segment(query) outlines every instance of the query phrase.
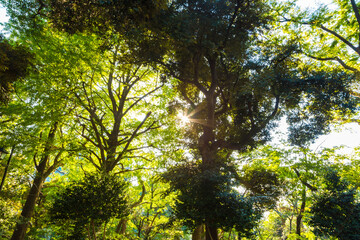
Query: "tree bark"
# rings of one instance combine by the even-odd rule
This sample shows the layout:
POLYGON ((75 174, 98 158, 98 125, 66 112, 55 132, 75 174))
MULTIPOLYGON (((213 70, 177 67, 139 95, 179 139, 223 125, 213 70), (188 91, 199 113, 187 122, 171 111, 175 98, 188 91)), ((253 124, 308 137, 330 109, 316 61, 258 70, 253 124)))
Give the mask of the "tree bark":
POLYGON ((192 234, 192 240, 205 240, 204 235, 205 235, 204 226, 202 223, 201 225, 197 226, 194 230, 192 234))
POLYGON ((219 240, 218 236, 218 232, 216 227, 209 226, 208 224, 205 225, 206 229, 206 240, 219 240))
POLYGON ((43 176, 43 172, 37 172, 37 173, 31 188, 26 200, 25 204, 23 208, 19 222, 16 225, 16 227, 13 233, 11 240, 21 240, 25 238, 26 231, 30 220, 33 215, 36 202, 37 199, 43 186, 44 179, 43 176))
POLYGON ((297 215, 296 222, 296 234, 300 237, 297 239, 300 239, 301 233, 301 226, 302 222, 303 214, 305 210, 306 202, 306 189, 305 186, 302 192, 302 201, 298 216, 297 215))
POLYGON ((125 218, 122 218, 116 228, 116 233, 123 235, 125 235, 126 231, 128 218, 127 217, 123 217, 125 218))
POLYGON ((0 186, 0 192, 2 191, 3 185, 4 185, 7 173, 10 163, 10 162, 12 158, 13 153, 15 148, 15 145, 14 145, 11 150, 10 155, 7 162, 4 172, 2 180, 0 186))
POLYGON ((12 236, 11 240, 23 240, 25 237, 26 231, 32 217, 34 213, 35 205, 43 186, 44 181, 46 177, 46 169, 50 156, 50 151, 54 141, 57 128, 57 121, 51 126, 44 150, 44 153, 39 163, 39 165, 35 166, 37 171, 32 186, 28 195, 19 220, 16 226, 12 236))
MULTIPOLYGON (((216 98, 214 94, 214 90, 216 85, 216 81, 214 79, 216 79, 215 73, 215 69, 212 69, 212 77, 213 75, 212 85, 209 91, 206 95, 207 107, 207 119, 206 125, 203 126, 203 134, 199 140, 199 149, 201 154, 202 162, 203 166, 208 169, 213 169, 216 164, 216 158, 218 153, 218 149, 214 145, 215 139, 215 135, 214 131, 215 127, 215 108, 216 98)), ((212 225, 214 224, 208 224, 211 223, 211 218, 205 224, 205 240, 218 240, 218 233, 217 228, 212 225)))

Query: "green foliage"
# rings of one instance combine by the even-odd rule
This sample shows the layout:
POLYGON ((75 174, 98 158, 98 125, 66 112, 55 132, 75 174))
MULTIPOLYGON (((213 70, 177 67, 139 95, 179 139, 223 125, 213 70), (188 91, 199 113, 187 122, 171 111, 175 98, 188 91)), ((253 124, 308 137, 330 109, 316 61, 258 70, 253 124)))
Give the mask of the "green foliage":
POLYGON ((74 226, 74 233, 79 235, 84 225, 91 223, 95 223, 100 224, 108 222, 112 218, 119 218, 124 217, 128 214, 127 209, 127 201, 125 197, 125 191, 126 183, 117 176, 93 174, 84 177, 81 181, 71 183, 62 191, 56 195, 53 204, 50 209, 50 217, 52 222, 58 225, 65 227, 74 226))
MULTIPOLYGON (((160 60, 167 74, 179 80, 177 87, 183 102, 182 106, 191 122, 186 130, 189 141, 188 147, 193 150, 195 160, 201 157, 201 161, 193 165, 184 165, 184 174, 171 174, 173 178, 170 182, 174 185, 174 189, 180 191, 179 200, 175 214, 182 219, 187 219, 194 225, 202 223, 222 228, 233 223, 230 219, 228 224, 216 215, 216 209, 226 212, 221 206, 227 206, 226 201, 232 199, 232 192, 224 187, 226 181, 220 178, 232 174, 229 168, 210 165, 217 161, 224 163, 231 158, 216 159, 221 151, 231 154, 233 150, 243 151, 254 148, 270 139, 270 132, 281 115, 288 115, 291 133, 290 138, 293 144, 302 146, 325 132, 336 111, 353 109, 355 105, 349 94, 349 84, 351 77, 341 72, 318 72, 299 69, 297 59, 293 58, 299 51, 298 46, 290 41, 283 43, 274 43, 269 46, 266 42, 256 38, 256 34, 266 29, 271 18, 267 6, 258 1, 254 1, 251 6, 240 5, 234 1, 225 2, 217 1, 174 1, 173 12, 167 16, 162 32, 171 44, 159 45, 169 47, 167 53, 169 57, 160 60), (182 182, 187 188, 176 186, 175 182, 182 182), (220 194, 227 197, 221 199, 220 194), (210 171, 204 171, 208 166, 210 171), (177 178, 182 176, 182 180, 177 178)), ((260 190, 261 182, 253 190, 260 190)), ((256 173, 252 176, 256 183, 256 173)))
POLYGON ((5 104, 9 102, 11 94, 13 91, 13 85, 15 81, 22 79, 28 74, 28 68, 31 64, 34 57, 27 48, 18 44, 14 44, 0 36, 0 104, 5 104))
POLYGON ((297 7, 288 8, 280 10, 279 18, 287 21, 282 21, 280 32, 281 30, 288 34, 287 37, 296 40, 301 46, 301 52, 305 55, 311 58, 306 60, 306 64, 309 68, 316 69, 322 69, 331 70, 335 68, 342 68, 358 74, 359 70, 359 53, 358 49, 359 33, 359 19, 357 19, 358 9, 359 4, 354 1, 336 0, 313 8, 304 10, 297 7))
POLYGON ((244 173, 245 172, 241 178, 241 183, 245 188, 251 192, 250 195, 251 196, 258 199, 257 201, 260 205, 271 209, 275 206, 278 200, 282 193, 283 187, 283 181, 279 178, 279 174, 273 170, 264 168, 251 168, 249 169, 243 168, 244 173))
POLYGON ((0 223, 1 227, 0 232, 0 239, 9 239, 10 237, 10 233, 14 226, 14 224, 16 220, 16 216, 14 216, 14 210, 10 203, 12 202, 6 198, 1 195, 0 196, 0 223))
MULTIPOLYGON (((217 228, 227 231, 223 236, 232 236, 234 228, 241 236, 250 237, 259 221, 263 210, 275 207, 281 193, 288 203, 280 206, 274 226, 282 230, 267 236, 300 238, 286 228, 288 221, 299 212, 299 202, 311 202, 311 195, 304 184, 319 186, 316 173, 322 162, 304 158, 301 151, 292 152, 298 159, 288 157, 285 152, 264 149, 263 159, 251 159, 251 164, 235 166, 237 151, 241 154, 247 149, 254 148, 270 139, 270 131, 281 116, 287 115, 290 126, 290 139, 293 144, 303 146, 328 130, 328 126, 337 114, 345 114, 356 106, 348 91, 353 76, 340 71, 311 71, 296 56, 304 50, 310 50, 308 45, 299 46, 297 38, 285 41, 281 34, 268 40, 266 32, 272 30, 272 9, 263 1, 213 1, 183 0, 167 1, 137 0, 133 1, 115 0, 77 0, 71 1, 49 0, 28 0, 10 1, 0 0, 6 5, 11 16, 12 35, 35 53, 36 67, 18 88, 18 97, 6 108, 2 108, 0 146, 20 144, 4 191, 17 197, 6 197, 6 202, 15 199, 16 209, 9 208, 11 203, 4 204, 4 212, 21 210, 21 196, 25 195, 25 183, 30 179, 42 153, 49 127, 55 122, 60 122, 56 140, 49 150, 49 160, 46 173, 47 179, 34 216, 28 238, 60 237, 79 240, 86 234, 97 236, 102 231, 109 238, 175 239, 181 235, 181 222, 193 229, 201 224, 211 227, 215 238, 217 228), (162 176, 179 195, 174 205, 174 193, 163 196, 167 185, 154 181, 153 174, 185 156, 195 162, 170 167, 162 176), (131 188, 114 176, 92 175, 76 181, 83 168, 90 172, 96 168, 101 171, 116 172, 118 177, 131 179, 131 188), (163 117, 169 112, 174 117, 180 108, 191 121, 184 126, 163 117), (183 221, 169 226, 173 216, 183 221), (21 185, 21 193, 16 195, 16 184, 21 185), (245 187, 245 193, 240 195, 239 185, 245 187), (47 225, 48 216, 54 224, 47 225), (53 203, 48 215, 50 199, 53 203), (61 173, 50 175, 56 169, 61 173), (20 174, 24 180, 18 181, 20 174)), ((311 16, 317 28, 322 20, 332 21, 325 8, 311 16)), ((326 41, 326 36, 320 39, 333 49, 343 44, 337 40, 326 41)), ((8 237, 12 219, 1 215, 8 237)), ((346 14, 342 14, 341 22, 346 23, 346 14)), ((282 10, 289 10, 288 5, 283 3, 282 10)), ((346 12, 352 10, 343 2, 346 12)), ((7 60, 1 56, 0 62, 7 60)))
POLYGON ((220 228, 226 231, 235 228, 241 235, 250 236, 254 227, 261 216, 261 212, 255 205, 254 201, 250 198, 246 198, 233 189, 234 183, 233 167, 219 163, 215 168, 201 166, 191 163, 174 166, 163 174, 163 178, 170 183, 172 189, 178 191, 179 193, 173 212, 177 219, 182 219, 185 225, 193 229, 199 225, 205 223, 212 227, 220 228))
MULTIPOLYGON (((17 36, 21 41, 36 53, 36 69, 18 86, 16 100, 5 109, 4 121, 6 125, 1 126, 1 139, 5 147, 15 141, 20 142, 17 157, 11 167, 9 179, 4 189, 10 192, 16 192, 11 186, 20 185, 26 190, 28 182, 34 171, 33 160, 38 161, 49 125, 56 120, 61 122, 55 146, 51 149, 51 156, 58 152, 69 153, 65 158, 63 154, 54 165, 54 158, 50 156, 47 173, 56 170, 59 174, 52 174, 45 180, 51 188, 43 189, 42 194, 28 233, 28 238, 42 238, 56 233, 65 238, 71 235, 81 237, 84 233, 84 228, 90 227, 82 223, 87 219, 75 219, 82 215, 71 212, 68 216, 62 215, 63 220, 53 220, 59 225, 48 225, 48 217, 49 201, 57 191, 63 191, 62 182, 75 182, 81 170, 93 171, 95 167, 85 160, 89 152, 93 156, 100 156, 99 145, 94 146, 87 140, 83 142, 81 136, 94 140, 97 129, 103 135, 96 141, 104 144, 105 151, 112 151, 112 157, 118 157, 120 151, 130 149, 122 155, 121 162, 115 169, 122 178, 135 176, 151 185, 150 174, 146 174, 141 170, 148 171, 157 168, 159 163, 156 159, 156 153, 141 151, 147 148, 146 143, 153 144, 156 137, 159 143, 160 139, 156 134, 145 136, 145 132, 158 128, 157 123, 162 118, 168 95, 160 93, 151 98, 149 93, 158 79, 152 70, 146 67, 139 67, 128 54, 127 46, 117 43, 122 42, 116 34, 111 37, 111 49, 119 47, 118 51, 108 51, 100 48, 97 36, 69 35, 53 31, 48 25, 42 24, 40 28, 21 29, 17 36), (149 113, 151 122, 139 127, 144 118, 144 108, 149 113), (24 174, 25 182, 20 182, 12 176, 24 174), (107 140, 111 132, 119 141, 107 140), (18 169, 32 169, 24 173, 18 169), (114 112, 118 109, 124 108, 123 112, 114 112), (89 114, 92 118, 93 122, 89 121, 89 114), (115 75, 106 78, 110 73, 115 75), (46 202, 45 206, 39 203, 46 202), (61 164, 61 168, 56 168, 61 164)), ((138 206, 135 216, 128 219, 129 223, 139 219, 136 213, 149 211, 141 220, 145 224, 140 228, 141 236, 155 236, 159 234, 179 235, 179 233, 167 228, 164 223, 167 219, 165 201, 158 201, 156 208, 151 197, 149 201, 141 212, 138 206)), ((119 221, 114 215, 111 221, 103 228, 107 236, 118 236, 115 230, 119 221)), ((139 205, 139 189, 132 185, 129 206, 139 205)), ((130 223, 123 236, 135 237, 134 225, 130 223)), ((15 214, 21 207, 20 199, 26 197, 26 193, 17 193, 15 214)), ((99 219, 91 220, 98 227, 103 220, 99 219)), ((109 199, 105 198, 113 204, 120 201, 109 199)), ((112 160, 109 156, 105 155, 103 159, 112 160)), ((14 11, 17 6, 17 2, 12 5, 14 11)), ((97 164, 101 159, 94 158, 97 164)), ((73 183, 72 190, 76 189, 73 183)), ((16 29, 17 25, 11 25, 16 29)), ((5 221, 10 222, 9 217, 5 221)))
POLYGON ((356 190, 353 188, 349 188, 349 183, 341 179, 338 173, 334 169, 329 169, 325 176, 325 187, 323 191, 317 195, 310 209, 308 222, 314 229, 314 233, 319 236, 331 236, 336 237, 341 240, 350 239, 358 239, 360 236, 359 232, 360 226, 360 203, 357 202, 356 197, 356 190))
POLYGON ((353 75, 349 75, 343 72, 333 71, 335 72, 327 72, 305 73, 304 79, 295 79, 291 82, 295 85, 295 93, 298 90, 302 90, 304 95, 300 102, 301 102, 302 108, 291 111, 288 114, 289 131, 290 131, 289 139, 292 144, 299 146, 304 146, 308 143, 313 141, 316 137, 329 131, 329 124, 336 116, 336 114, 346 115, 348 113, 353 112, 357 107, 357 99, 351 96, 350 91, 350 87, 353 80, 353 75))
POLYGON ((296 56, 300 50, 298 45, 291 42, 273 46, 269 49, 261 46, 257 46, 252 50, 260 52, 258 56, 261 59, 254 59, 250 58, 244 69, 253 73, 247 84, 251 91, 243 88, 234 96, 236 100, 234 106, 237 131, 240 131, 234 136, 249 135, 250 118, 255 126, 253 131, 257 129, 262 129, 259 134, 255 139, 269 140, 269 131, 273 126, 276 117, 270 118, 271 111, 274 107, 273 101, 279 101, 278 105, 283 111, 279 112, 276 116, 285 115, 289 124, 289 134, 288 138, 291 144, 303 147, 312 142, 320 135, 328 132, 331 121, 339 115, 345 115, 355 111, 357 108, 358 99, 350 95, 352 85, 354 82, 354 75, 337 69, 325 71, 312 70, 308 67, 300 68, 301 62, 296 56))
POLYGON ((93 31, 97 32, 101 35, 110 30, 115 29, 116 31, 123 32, 127 31, 135 26, 138 28, 159 13, 160 10, 165 7, 166 1, 150 0, 136 0, 132 1, 120 0, 78 0, 72 1, 50 0, 48 8, 49 13, 48 15, 55 27, 70 33, 89 31, 93 31))

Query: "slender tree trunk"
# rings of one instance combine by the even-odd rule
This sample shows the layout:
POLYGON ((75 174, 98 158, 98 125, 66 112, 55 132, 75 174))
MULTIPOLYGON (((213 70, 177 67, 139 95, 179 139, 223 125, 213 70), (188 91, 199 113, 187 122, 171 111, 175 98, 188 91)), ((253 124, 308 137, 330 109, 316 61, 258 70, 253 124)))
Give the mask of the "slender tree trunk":
POLYGON ((11 240, 23 240, 25 237, 26 231, 30 221, 33 215, 37 199, 42 189, 44 181, 46 177, 46 169, 50 155, 50 150, 53 145, 53 142, 55 138, 55 134, 57 129, 57 122, 52 125, 52 126, 49 132, 44 151, 44 153, 40 161, 38 166, 35 167, 37 171, 31 188, 26 200, 24 207, 23 207, 19 221, 16 225, 15 229, 12 236, 11 240))
POLYGON ((13 233, 11 240, 21 240, 25 238, 26 231, 30 220, 33 215, 36 202, 37 199, 43 186, 43 180, 44 182, 43 173, 37 172, 37 173, 31 188, 26 200, 25 204, 21 213, 20 221, 16 224, 16 227, 13 233))
POLYGON ((97 240, 96 233, 97 232, 95 226, 94 220, 91 220, 90 223, 91 223, 93 238, 95 240, 97 240))
POLYGON ((281 224, 280 228, 276 231, 276 235, 282 238, 283 239, 284 230, 286 226, 286 218, 281 216, 280 215, 281 220, 281 224))
POLYGON ((126 233, 127 223, 128 219, 129 218, 125 217, 121 219, 116 228, 116 233, 123 235, 126 233))
POLYGON ((0 186, 0 192, 2 191, 3 185, 4 185, 7 173, 10 163, 10 162, 12 158, 13 153, 15 148, 15 145, 14 145, 11 150, 10 155, 7 162, 4 172, 0 186))
MULTIPOLYGON (((305 186, 302 192, 302 201, 299 213, 296 219, 296 234, 299 236, 301 236, 301 226, 302 222, 303 214, 305 210, 306 202, 306 189, 305 186)), ((300 239, 299 237, 298 239, 300 239)))

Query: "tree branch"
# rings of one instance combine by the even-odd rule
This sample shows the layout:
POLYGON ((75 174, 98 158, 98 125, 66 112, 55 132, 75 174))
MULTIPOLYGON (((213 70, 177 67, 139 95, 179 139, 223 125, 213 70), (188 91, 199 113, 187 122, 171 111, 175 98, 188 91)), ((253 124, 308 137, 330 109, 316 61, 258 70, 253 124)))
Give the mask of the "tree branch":
POLYGON ((36 160, 37 156, 37 153, 35 153, 33 159, 34 164, 36 169, 38 169, 38 164, 36 160))
POLYGON ((139 205, 143 200, 146 193, 146 189, 144 183, 142 183, 142 192, 140 197, 139 200, 131 205, 130 208, 133 208, 139 205))
POLYGON ((59 151, 57 155, 54 158, 54 163, 48 168, 44 174, 44 178, 47 178, 59 165, 60 160, 59 162, 59 160, 63 152, 64 151, 59 151))
POLYGON ((296 168, 293 168, 293 169, 298 177, 302 184, 307 187, 312 191, 317 191, 317 188, 311 185, 302 179, 299 172, 296 168))
POLYGON ((359 72, 359 70, 348 65, 342 60, 338 57, 327 57, 321 58, 323 57, 318 57, 307 54, 304 54, 307 56, 313 59, 321 61, 336 61, 344 68, 351 71, 355 72, 359 72))
MULTIPOLYGON (((360 16, 358 8, 355 2, 355 0, 351 0, 351 4, 356 17, 358 23, 358 27, 360 27, 360 16)), ((358 39, 359 37, 359 41, 358 45, 359 43, 359 49, 360 47, 360 34, 359 32, 359 36, 358 39)))
POLYGON ((359 47, 356 47, 349 41, 347 39, 336 32, 328 28, 321 24, 322 25, 318 25, 312 22, 306 22, 289 19, 288 19, 285 17, 284 16, 285 21, 288 21, 305 25, 309 25, 313 26, 318 27, 323 30, 329 33, 334 36, 340 40, 352 49, 359 55, 360 55, 360 44, 359 47))
POLYGON ((109 73, 107 84, 107 86, 108 94, 112 104, 112 110, 114 114, 117 112, 117 103, 113 94, 112 87, 113 77, 114 71, 114 67, 116 63, 116 59, 117 53, 119 46, 116 46, 116 48, 113 57, 113 62, 111 62, 111 67, 109 73))
POLYGON ((329 29, 326 27, 322 25, 318 26, 325 31, 331 34, 339 39, 347 45, 352 49, 358 54, 360 55, 360 49, 357 47, 356 47, 350 42, 342 36, 334 31, 329 29))
POLYGON ((124 111, 123 115, 125 115, 136 105, 142 100, 159 89, 164 85, 160 85, 162 86, 159 86, 155 88, 149 92, 148 92, 142 96, 134 102, 124 111))
POLYGON ((113 168, 122 158, 122 157, 127 151, 133 139, 136 137, 137 133, 141 128, 147 119, 151 114, 153 112, 149 111, 143 120, 137 127, 128 140, 125 146, 122 151, 118 156, 112 165, 113 165, 113 168))
POLYGON ((185 90, 180 89, 180 91, 186 102, 188 102, 193 109, 197 108, 196 107, 195 103, 190 99, 185 90))
POLYGON ((230 32, 230 30, 236 19, 238 12, 240 8, 240 5, 238 1, 235 7, 234 12, 232 16, 227 29, 226 32, 223 44, 222 49, 226 47, 228 38, 229 38, 230 32))

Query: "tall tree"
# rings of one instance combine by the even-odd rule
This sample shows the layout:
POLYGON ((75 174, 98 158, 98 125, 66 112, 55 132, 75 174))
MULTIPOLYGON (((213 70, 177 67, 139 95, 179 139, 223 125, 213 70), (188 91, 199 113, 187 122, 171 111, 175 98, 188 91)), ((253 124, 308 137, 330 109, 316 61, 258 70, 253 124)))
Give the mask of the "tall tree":
POLYGON ((330 110, 336 109, 334 92, 340 93, 338 97, 349 103, 349 95, 341 82, 346 83, 350 78, 341 73, 318 73, 298 70, 291 55, 296 51, 296 46, 272 46, 271 50, 259 44, 255 47, 256 36, 271 18, 268 6, 260 1, 174 1, 171 6, 168 14, 163 17, 165 23, 162 27, 163 33, 170 42, 162 46, 171 46, 167 53, 169 57, 156 60, 164 67, 167 74, 178 80, 177 87, 182 96, 185 115, 192 122, 188 124, 189 147, 195 150, 194 158, 199 162, 182 165, 183 176, 176 169, 173 175, 172 185, 181 192, 180 209, 187 207, 193 208, 194 216, 179 215, 180 217, 206 226, 206 239, 218 239, 217 228, 227 228, 237 226, 240 233, 249 232, 250 228, 237 216, 238 222, 233 222, 230 217, 236 215, 235 207, 230 214, 228 222, 221 218, 222 206, 227 206, 228 201, 239 209, 247 205, 234 197, 227 187, 232 185, 228 180, 233 178, 232 173, 231 155, 233 151, 241 152, 269 139, 268 134, 274 122, 281 114, 280 108, 289 113, 289 120, 292 124, 291 139, 295 144, 312 139, 323 132, 332 116, 330 110), (205 200, 204 196, 211 202, 210 207, 200 204, 205 200), (198 205, 190 201, 188 199, 196 199, 198 205), (188 185, 181 186, 183 180, 188 185))
MULTIPOLYGON (((74 75, 68 84, 74 103, 79 106, 75 110, 77 130, 79 148, 82 155, 100 172, 107 174, 116 174, 121 178, 130 172, 137 171, 141 172, 155 165, 151 161, 152 155, 149 151, 154 141, 147 141, 148 136, 151 131, 159 128, 161 120, 163 114, 159 113, 156 102, 160 100, 159 92, 163 84, 153 70, 148 66, 137 62, 127 53, 128 49, 121 39, 114 34, 112 44, 109 40, 108 50, 101 52, 98 45, 98 52, 94 52, 91 63, 86 64, 87 69, 79 75, 74 75), (95 61, 96 53, 98 57, 95 61)), ((118 233, 125 234, 128 217, 124 216, 118 223, 118 233)), ((139 198, 129 203, 129 211, 139 205, 145 194, 144 189, 139 198)))
MULTIPOLYGON (((180 0, 169 2, 167 8, 156 15, 146 24, 127 32, 123 35, 129 45, 129 50, 141 59, 161 66, 164 73, 173 78, 182 99, 182 108, 189 120, 187 146, 193 154, 189 162, 170 169, 165 176, 180 193, 175 212, 189 226, 205 225, 207 239, 218 240, 218 227, 227 230, 235 227, 240 235, 249 235, 254 224, 259 217, 259 213, 250 200, 241 196, 233 189, 240 183, 236 179, 236 170, 233 163, 234 151, 241 152, 269 140, 269 131, 280 115, 286 112, 290 113, 289 121, 293 123, 291 139, 296 144, 309 140, 324 132, 328 123, 333 117, 332 111, 353 107, 347 88, 350 77, 341 72, 312 72, 297 68, 297 63, 291 55, 298 50, 295 44, 276 45, 269 48, 259 41, 258 34, 266 41, 263 32, 271 19, 269 8, 263 1, 212 1, 180 0)), ((62 23, 72 25, 80 31, 90 30, 98 33, 104 23, 103 18, 108 19, 112 17, 106 12, 117 4, 110 1, 108 5, 93 9, 94 5, 73 9, 73 15, 79 14, 78 22, 61 18, 62 14, 53 16, 58 17, 62 23), (100 9, 104 10, 105 15, 92 19, 89 14, 81 15, 83 9, 87 13, 100 9)), ((117 21, 104 21, 110 28, 100 32, 104 37, 109 29, 125 33, 117 29, 117 21)), ((36 1, 41 5, 42 1, 36 1)))
POLYGON ((217 227, 228 228, 237 225, 240 232, 249 232, 250 228, 245 224, 233 221, 237 217, 231 218, 227 221, 220 221, 222 212, 221 207, 231 203, 241 210, 241 205, 246 208, 251 207, 237 196, 231 189, 232 170, 231 155, 233 151, 243 151, 268 139, 268 132, 273 122, 280 114, 280 108, 292 109, 289 120, 293 123, 292 139, 294 143, 309 140, 322 133, 333 116, 330 111, 348 107, 349 96, 345 87, 350 78, 341 72, 329 73, 319 73, 296 70, 296 65, 290 55, 296 51, 295 45, 278 47, 270 50, 260 44, 256 47, 251 43, 256 40, 255 36, 261 33, 260 29, 270 20, 269 9, 262 1, 193 1, 172 1, 166 10, 153 19, 151 31, 146 33, 141 40, 135 42, 128 39, 135 47, 129 48, 141 54, 142 59, 147 59, 162 66, 164 72, 178 81, 176 85, 183 100, 183 109, 187 118, 191 121, 188 133, 189 147, 194 150, 194 158, 199 160, 197 164, 186 164, 173 171, 175 175, 182 172, 183 179, 173 178, 173 186, 182 192, 184 199, 196 199, 189 202, 183 201, 185 209, 192 208, 194 213, 198 212, 201 216, 180 216, 200 224, 206 224, 207 239, 218 239, 217 227), (178 186, 181 179, 194 188, 188 192, 178 186), (211 208, 200 205, 206 197, 212 203, 211 208), (302 110, 295 110, 297 106, 303 106, 302 110))
MULTIPOLYGON (((86 158, 100 171, 105 172, 110 172, 120 166, 119 171, 126 172, 132 170, 122 161, 130 159, 141 158, 140 153, 142 149, 150 148, 141 139, 148 132, 159 127, 158 121, 151 116, 152 101, 154 101, 154 93, 161 88, 162 84, 150 68, 141 64, 134 63, 130 56, 126 54, 127 48, 121 42, 121 40, 115 40, 114 44, 109 51, 100 54, 97 60, 88 65, 89 69, 79 75, 74 76, 69 83, 69 87, 79 108, 76 112, 79 129, 78 135, 84 140, 79 142, 83 147, 86 158)), ((146 159, 145 154, 142 158, 146 159)))
MULTIPOLYGON (((80 147, 71 150, 80 152, 100 171, 108 173, 116 169, 116 174, 147 168, 146 162, 151 162, 144 154, 139 154, 141 150, 147 148, 144 135, 158 126, 160 115, 152 109, 156 99, 149 97, 160 88, 162 84, 150 68, 137 62, 128 54, 128 50, 116 33, 108 37, 106 48, 95 36, 76 35, 67 37, 61 34, 49 31, 48 27, 37 14, 25 13, 23 7, 28 6, 33 10, 40 6, 33 1, 23 1, 24 5, 8 4, 12 18, 11 23, 22 39, 28 37, 27 43, 32 48, 43 52, 37 52, 40 61, 38 69, 41 73, 39 78, 48 77, 45 82, 55 85, 48 89, 40 88, 48 85, 38 82, 33 90, 38 93, 33 96, 35 102, 43 95, 48 96, 52 95, 56 97, 53 102, 49 101, 42 101, 44 110, 51 111, 58 109, 75 113, 76 118, 65 122, 72 122, 72 126, 68 125, 66 127, 76 131, 70 133, 79 136, 80 147), (28 28, 17 28, 22 23, 28 28), (35 24, 38 28, 34 29, 31 24, 35 24)), ((25 226, 21 231, 21 236, 24 236, 25 226)), ((74 137, 72 147, 76 146, 74 137)), ((143 198, 144 191, 139 199, 143 198)))
MULTIPOLYGON (((66 64, 62 61, 60 52, 64 48, 58 47, 64 43, 58 35, 45 31, 45 25, 39 24, 37 29, 25 30, 18 36, 17 40, 31 49, 34 56, 34 67, 27 78, 23 81, 17 83, 17 94, 14 102, 1 109, 5 124, 1 131, 1 138, 2 142, 17 144, 21 150, 17 154, 23 158, 27 159, 29 164, 33 164, 33 169, 30 178, 33 174, 33 179, 30 189, 25 198, 25 202, 21 210, 21 213, 11 239, 24 239, 27 230, 33 216, 38 199, 41 194, 44 183, 48 176, 61 165, 66 155, 69 158, 68 150, 70 150, 68 138, 72 133, 73 127, 68 124, 73 107, 65 91, 65 86, 60 83, 68 76, 66 70, 66 64), (55 69, 57 68, 62 69, 63 73, 58 75, 55 69)), ((23 29, 14 28, 14 33, 23 29)), ((73 57, 73 63, 76 61, 73 57)))

